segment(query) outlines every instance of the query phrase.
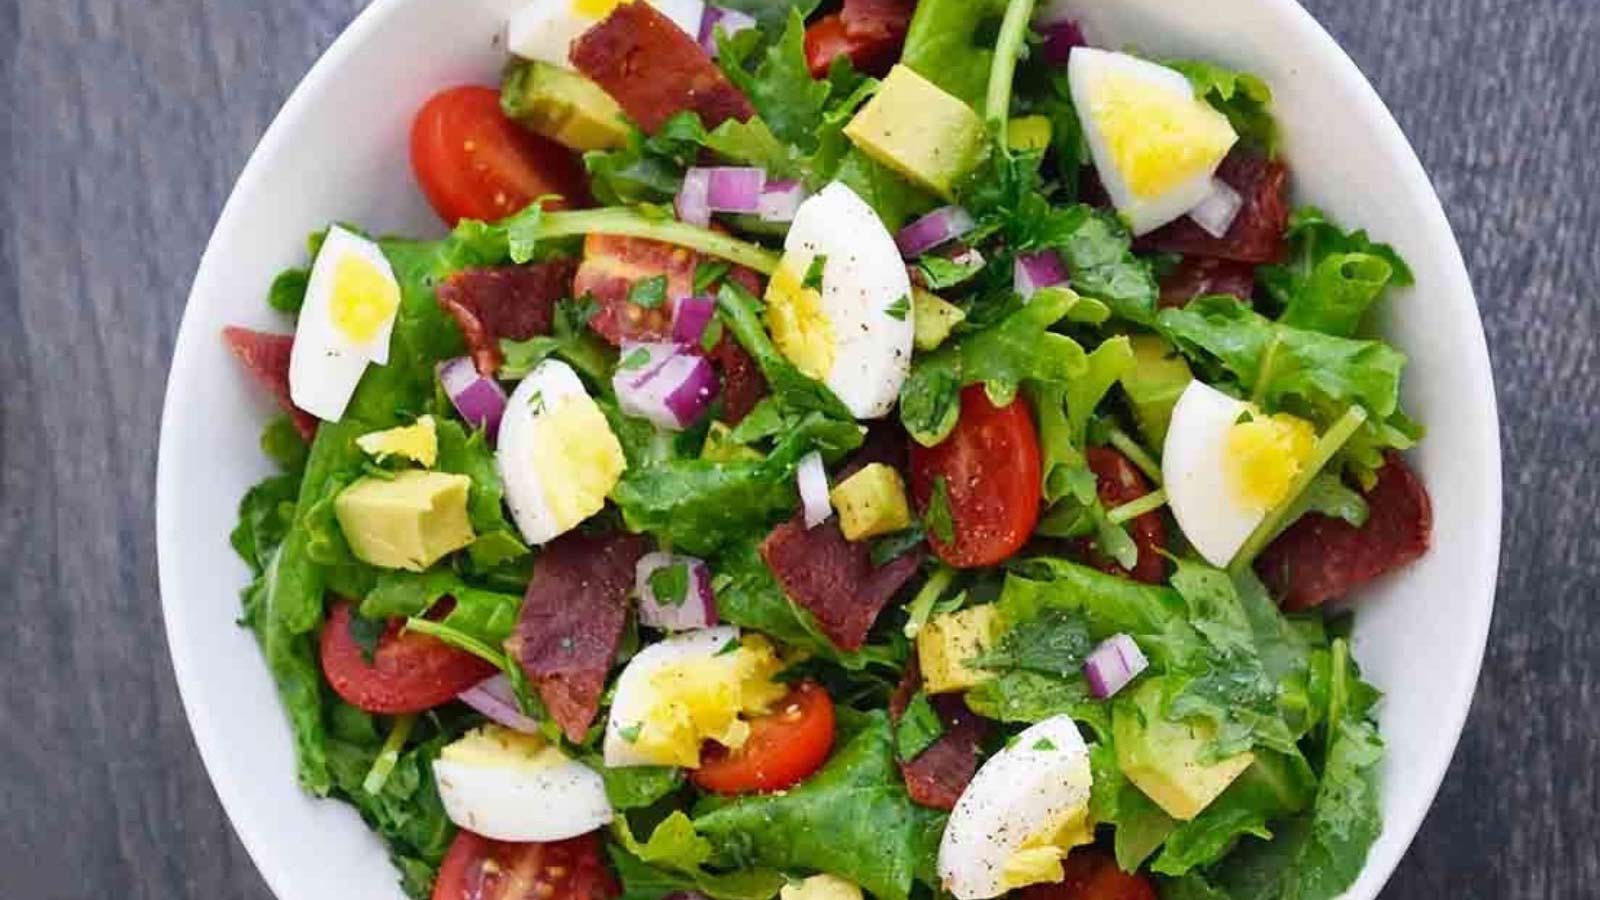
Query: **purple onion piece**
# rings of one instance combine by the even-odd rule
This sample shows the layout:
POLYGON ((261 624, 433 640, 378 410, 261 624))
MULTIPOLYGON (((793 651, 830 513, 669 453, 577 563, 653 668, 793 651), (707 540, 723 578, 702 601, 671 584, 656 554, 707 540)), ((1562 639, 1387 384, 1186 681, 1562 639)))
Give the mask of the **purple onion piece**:
POLYGON ((1067 281, 1068 275, 1058 255, 1051 251, 1042 251, 1034 253, 1021 255, 1016 258, 1014 265, 1014 278, 1016 292, 1025 300, 1030 299, 1040 289, 1060 284, 1067 281))
POLYGON ((752 167, 714 167, 706 169, 708 177, 707 205, 712 212, 741 213, 756 213, 759 209, 759 201, 766 184, 766 174, 763 169, 752 167))
POLYGON ((894 238, 904 258, 915 258, 949 241, 960 237, 971 231, 976 224, 971 214, 961 207, 952 205, 939 208, 919 218, 903 228, 894 238))
POLYGON ((507 403, 506 392, 495 379, 480 375, 469 357, 459 357, 438 363, 436 374, 459 415, 474 428, 483 428, 491 444, 496 440, 499 425, 507 403))
POLYGON ((685 175, 674 203, 676 213, 680 221, 701 227, 710 225, 711 215, 708 198, 710 172, 706 169, 691 168, 685 175))
POLYGON ((698 39, 701 46, 710 57, 716 58, 718 51, 716 40, 716 34, 719 27, 726 35, 730 36, 756 26, 757 22, 753 17, 741 11, 714 6, 708 4, 705 9, 699 32, 698 39))
POLYGON ((700 342, 715 313, 715 299, 708 297, 698 296, 684 298, 680 300, 674 313, 673 324, 673 339, 679 343, 696 347, 700 342))
POLYGON ((807 196, 804 187, 798 180, 768 181, 758 201, 757 215, 764 222, 782 223, 792 222, 800 206, 807 196))
POLYGON ((1060 66, 1066 65, 1074 48, 1087 45, 1087 41, 1079 24, 1072 19, 1063 19, 1035 28, 1043 35, 1042 52, 1045 60, 1051 65, 1060 66))
POLYGON ((682 344, 671 343, 625 344, 623 359, 636 358, 638 363, 627 369, 619 368, 612 381, 622 411, 629 415, 646 419, 659 428, 670 430, 680 430, 700 418, 716 395, 719 383, 709 360, 692 352, 682 344))
POLYGON ((805 527, 810 530, 833 515, 827 473, 820 452, 812 451, 802 458, 797 469, 798 490, 802 503, 805 527))
POLYGON ((1199 227, 1214 238, 1221 239, 1227 235, 1243 206, 1243 199, 1237 190, 1219 179, 1213 178, 1210 189, 1206 195, 1187 215, 1199 227))
POLYGON ((639 602, 639 620, 643 625, 668 631, 685 631, 716 626, 718 619, 710 569, 704 561, 694 557, 652 552, 641 558, 636 565, 636 591, 639 602), (650 576, 662 569, 679 564, 687 566, 688 580, 683 598, 656 597, 650 576))
POLYGON ((457 699, 499 724, 516 731, 529 734, 539 734, 539 724, 522 712, 508 677, 503 673, 494 676, 460 693, 457 699))
POLYGON ((1083 671, 1090 688, 1091 695, 1100 700, 1114 695, 1148 667, 1148 661, 1134 640, 1127 634, 1119 633, 1100 643, 1089 655, 1084 664, 1083 671))

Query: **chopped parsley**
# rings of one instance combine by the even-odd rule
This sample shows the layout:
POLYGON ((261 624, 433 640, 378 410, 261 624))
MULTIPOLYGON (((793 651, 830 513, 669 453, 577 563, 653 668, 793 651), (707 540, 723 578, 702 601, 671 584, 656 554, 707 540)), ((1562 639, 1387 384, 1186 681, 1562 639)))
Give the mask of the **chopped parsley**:
POLYGON ((687 596, 689 577, 689 568, 686 562, 676 562, 657 569, 651 573, 648 579, 649 586, 657 603, 666 606, 679 606, 683 604, 687 596))
POLYGON ((647 309, 654 309, 659 307, 667 300, 668 281, 667 276, 663 274, 649 277, 636 282, 630 287, 627 298, 630 304, 647 309))
POLYGON ((820 254, 813 257, 802 281, 802 288, 813 290, 820 290, 822 286, 824 273, 827 262, 827 256, 820 254))
POLYGON ((704 261, 697 263, 694 273, 692 282, 694 294, 707 294, 711 289, 725 278, 731 269, 731 264, 725 261, 704 261))
POLYGON ((909 703, 895 730, 896 753, 902 761, 911 762, 944 734, 943 724, 925 693, 919 691, 909 703))
POLYGON ((924 523, 929 534, 942 543, 949 544, 954 540, 954 525, 949 496, 947 479, 940 475, 935 481, 934 488, 924 515, 924 523))
POLYGON ((898 321, 904 321, 909 313, 911 308, 911 300, 909 294, 903 294, 887 308, 886 313, 892 318, 898 321))
POLYGON ((624 356, 618 363, 618 370, 629 371, 643 367, 650 359, 649 351, 642 347, 637 347, 624 356))

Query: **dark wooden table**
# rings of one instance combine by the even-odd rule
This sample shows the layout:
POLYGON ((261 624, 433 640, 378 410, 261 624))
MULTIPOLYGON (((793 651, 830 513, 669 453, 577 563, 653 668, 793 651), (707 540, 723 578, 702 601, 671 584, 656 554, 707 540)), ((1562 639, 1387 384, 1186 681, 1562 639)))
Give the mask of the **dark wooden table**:
MULTIPOLYGON (((0 0, 3 109, 0 131, 0 340, 0 661, 0 898, 267 898, 269 894, 229 828, 194 752, 167 659, 156 583, 152 499, 161 396, 174 334, 200 253, 233 180, 284 96, 362 4, 359 0, 0 0)), ((1600 895, 1600 520, 1600 126, 1600 3, 1595 0, 1307 0, 1377 85, 1419 150, 1453 220, 1476 284, 1495 362, 1503 420, 1507 497, 1501 588, 1489 653, 1472 715, 1443 792, 1385 897, 1581 898, 1600 895)))

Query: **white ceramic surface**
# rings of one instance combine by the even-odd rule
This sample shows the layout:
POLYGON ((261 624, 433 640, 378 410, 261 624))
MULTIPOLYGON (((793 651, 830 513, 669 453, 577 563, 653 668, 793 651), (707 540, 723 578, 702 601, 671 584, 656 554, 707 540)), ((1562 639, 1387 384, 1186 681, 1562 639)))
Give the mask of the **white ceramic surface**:
MULTIPOLYGON (((238 498, 269 469, 256 440, 273 407, 228 355, 218 334, 225 324, 286 328, 262 301, 277 270, 302 261, 305 234, 334 220, 358 222, 376 231, 434 235, 442 230, 413 185, 406 158, 408 119, 432 91, 457 82, 492 83, 500 66, 499 30, 515 0, 378 0, 345 31, 294 92, 248 163, 222 215, 201 263, 179 334, 167 392, 158 470, 158 546, 164 611, 175 671, 199 750, 233 825, 272 889, 284 900, 401 896, 384 851, 347 806, 309 799, 296 788, 289 734, 268 674, 248 633, 236 626, 237 595, 248 574, 227 545, 238 498)), ((1366 592, 1356 623, 1356 655, 1387 697, 1380 714, 1389 749, 1383 774, 1385 829, 1351 898, 1373 898, 1407 847, 1443 778, 1471 700, 1490 622, 1499 546, 1501 470, 1494 393, 1484 338, 1466 271, 1440 204, 1411 148, 1376 94, 1333 40, 1292 0, 1217 0, 1199 5, 1150 0, 1078 0, 1090 38, 1103 46, 1135 45, 1152 54, 1206 57, 1256 72, 1273 85, 1298 200, 1320 203, 1337 219, 1395 244, 1414 266, 1418 286, 1392 301, 1388 334, 1413 360, 1406 380, 1405 407, 1429 427, 1429 437, 1412 457, 1433 493, 1436 515, 1435 548, 1422 562, 1366 592)))

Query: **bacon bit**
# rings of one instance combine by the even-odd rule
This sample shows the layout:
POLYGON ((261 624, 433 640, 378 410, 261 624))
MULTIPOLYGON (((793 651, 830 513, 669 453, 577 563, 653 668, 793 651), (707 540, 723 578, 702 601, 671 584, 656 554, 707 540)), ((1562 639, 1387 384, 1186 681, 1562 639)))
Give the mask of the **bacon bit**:
POLYGON ((697 42, 647 3, 624 3, 573 43, 569 56, 574 67, 604 88, 646 133, 655 133, 675 114, 689 110, 698 114, 708 130, 730 119, 745 121, 756 115, 754 108, 704 51, 697 42))
POLYGON ((453 318, 463 333, 479 373, 492 378, 502 361, 499 345, 501 339, 520 340, 551 333, 556 302, 569 293, 577 266, 571 260, 554 260, 534 265, 467 269, 454 274, 437 286, 436 295, 441 307, 453 318))
POLYGON ((300 409, 293 404, 289 382, 289 371, 294 341, 293 335, 265 333, 239 327, 230 326, 223 329, 223 337, 233 355, 242 363, 259 385, 271 393, 285 413, 289 414, 298 432, 309 442, 314 438, 319 423, 315 416, 300 409))
POLYGON ((1134 247, 1142 252, 1168 252, 1261 264, 1280 260, 1286 252, 1286 234, 1290 209, 1288 197, 1288 172, 1282 161, 1270 160, 1246 150, 1235 150, 1223 162, 1217 172, 1217 177, 1238 191, 1245 202, 1224 238, 1215 238, 1185 217, 1138 239, 1134 247))
POLYGON ((1182 307, 1195 297, 1214 294, 1232 295, 1247 303, 1251 302, 1254 291, 1254 266, 1248 263, 1204 257, 1186 257, 1162 280, 1159 306, 1164 307, 1182 307))

